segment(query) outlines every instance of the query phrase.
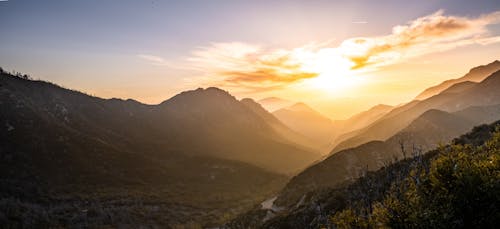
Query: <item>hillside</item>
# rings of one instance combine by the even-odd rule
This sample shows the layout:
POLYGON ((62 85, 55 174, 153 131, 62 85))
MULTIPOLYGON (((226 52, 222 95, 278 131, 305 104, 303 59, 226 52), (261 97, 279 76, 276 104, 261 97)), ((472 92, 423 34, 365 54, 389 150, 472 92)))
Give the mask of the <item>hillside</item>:
POLYGON ((345 120, 335 120, 334 124, 340 131, 334 139, 333 148, 339 143, 345 140, 355 136, 359 134, 359 130, 370 125, 376 121, 395 108, 395 107, 388 105, 383 104, 379 104, 365 111, 360 112, 345 120))
POLYGON ((416 100, 423 100, 438 94, 455 84, 468 81, 475 82, 479 82, 483 80, 488 76, 497 71, 500 70, 500 61, 496 60, 495 61, 486 65, 479 66, 471 69, 468 73, 463 76, 459 78, 445 81, 435 86, 428 88, 415 97, 416 100))
POLYGON ((257 101, 260 104, 268 111, 271 112, 273 112, 282 108, 290 106, 294 104, 294 103, 295 102, 284 99, 276 97, 266 97, 268 98, 261 99, 257 101))
POLYGON ((322 115, 304 103, 297 103, 291 106, 283 108, 273 112, 272 114, 291 129, 311 140, 323 153, 328 153, 332 147, 332 143, 337 131, 333 124, 332 120, 322 115))
POLYGON ((385 140, 399 131, 420 115, 431 109, 437 109, 449 112, 454 112, 472 106, 487 106, 496 104, 500 99, 500 93, 498 89, 500 86, 500 71, 497 71, 479 83, 468 86, 466 90, 450 93, 447 92, 436 95, 422 101, 414 101, 394 109, 372 124, 356 132, 356 135, 341 142, 335 147, 332 153, 338 152, 344 149, 355 147, 367 142, 375 140, 385 140))
POLYGON ((478 227, 493 228, 499 217, 496 208, 499 197, 496 175, 500 169, 499 165, 495 160, 500 154, 500 133, 495 132, 500 122, 476 127, 470 132, 454 140, 452 144, 423 154, 419 151, 414 151, 414 157, 399 161, 390 161, 382 168, 374 172, 364 172, 361 178, 332 187, 318 188, 304 196, 298 204, 285 211, 254 210, 237 218, 227 225, 232 228, 317 228, 328 227, 350 228, 383 227, 404 227, 408 226, 429 228, 453 226, 463 228, 478 227))
POLYGON ((245 98, 240 101, 256 114, 266 121, 266 123, 270 125, 275 132, 285 139, 288 140, 287 144, 297 145, 298 147, 308 149, 313 152, 320 152, 321 150, 319 146, 313 141, 309 139, 305 136, 291 129, 283 123, 275 116, 271 113, 264 109, 260 104, 249 98, 245 98))
POLYGON ((171 227, 186 225, 213 225, 247 209, 280 188, 287 178, 275 172, 285 173, 298 169, 314 160, 313 154, 294 145, 290 145, 262 118, 226 92, 215 88, 199 89, 182 93, 158 105, 145 105, 133 100, 103 99, 66 89, 47 82, 33 81, 2 73, 0 79, 0 154, 5 163, 0 166, 0 212, 7 214, 14 212, 26 212, 21 215, 1 217, 0 224, 16 227, 64 227, 77 224, 98 227, 117 225, 167 225, 171 227))
POLYGON ((333 187, 342 183, 356 178, 365 170, 373 171, 379 169, 386 163, 396 158, 410 157, 413 150, 426 151, 438 146, 439 143, 445 143, 462 134, 474 126, 500 119, 500 105, 492 105, 494 106, 474 107, 470 107, 466 109, 452 113, 436 110, 431 110, 427 111, 405 128, 392 137, 385 141, 374 141, 360 145, 360 146, 341 151, 314 165, 308 168, 293 178, 282 191, 279 196, 277 203, 287 206, 298 201, 302 195, 312 190, 327 187, 333 187), (405 150, 407 155, 403 155, 401 145, 405 150))
POLYGON ((30 109, 35 110, 41 110, 36 115, 51 116, 55 124, 62 124, 91 136, 98 136, 107 141, 120 142, 125 140, 133 141, 131 145, 150 144, 155 144, 172 151, 177 151, 190 155, 204 155, 246 162, 274 171, 282 173, 290 173, 299 169, 318 158, 318 155, 290 142, 274 131, 269 123, 242 103, 226 92, 216 88, 198 89, 181 93, 157 105, 146 105, 130 100, 125 101, 116 99, 106 100, 67 90, 47 83, 32 81, 27 81, 7 76, 2 76, 4 95, 12 100, 11 106, 4 109, 7 113, 12 114, 16 103, 22 103, 30 109), (279 163, 275 163, 276 158, 287 158, 285 162, 279 159, 279 163))

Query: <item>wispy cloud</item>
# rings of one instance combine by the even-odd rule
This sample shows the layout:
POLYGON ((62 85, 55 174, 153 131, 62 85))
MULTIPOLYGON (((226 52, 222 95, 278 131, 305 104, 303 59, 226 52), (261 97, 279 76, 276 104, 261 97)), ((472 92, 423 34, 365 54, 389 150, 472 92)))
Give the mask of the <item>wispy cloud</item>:
POLYGON ((193 57, 187 58, 193 67, 198 69, 213 77, 223 78, 217 83, 221 86, 232 87, 245 87, 248 89, 254 89, 258 88, 261 90, 265 88, 271 89, 275 89, 287 84, 303 79, 315 77, 318 73, 310 71, 304 68, 304 62, 296 55, 303 50, 311 47, 303 47, 298 49, 288 50, 265 50, 261 46, 235 42, 233 43, 214 43, 208 47, 202 47, 192 53, 193 57))
POLYGON ((147 54, 138 54, 137 57, 146 61, 153 65, 160 66, 166 66, 173 67, 174 65, 168 61, 163 58, 159 56, 147 54))
MULTIPOLYGON (((295 82, 325 74, 334 75, 343 74, 349 71, 370 71, 383 66, 405 61, 411 58, 431 53, 444 51, 463 46, 475 44, 485 45, 500 42, 500 36, 492 35, 486 26, 500 23, 500 11, 473 18, 446 15, 441 10, 432 14, 415 19, 404 24, 395 26, 389 35, 374 37, 357 37, 344 40, 338 46, 331 46, 330 42, 319 44, 310 44, 294 49, 267 49, 262 46, 237 42, 229 43, 214 43, 208 46, 199 48, 193 51, 188 63, 192 68, 203 73, 206 79, 215 85, 251 90, 272 90, 284 87, 295 82)), ((152 56, 143 56, 142 58, 162 63, 163 59, 152 58, 152 56)), ((353 22, 351 23, 363 24, 368 22, 362 21, 353 22)))
POLYGON ((441 10, 434 13, 411 21, 404 25, 399 25, 394 27, 390 35, 378 37, 366 37, 354 38, 346 40, 338 47, 343 50, 345 56, 355 63, 354 69, 358 68, 362 68, 368 65, 384 65, 392 63, 404 58, 414 57, 434 52, 444 51, 461 46, 473 44, 487 44, 498 42, 498 37, 490 37, 486 25, 496 24, 500 22, 500 12, 496 12, 475 18, 471 18, 452 16, 445 16, 441 10))

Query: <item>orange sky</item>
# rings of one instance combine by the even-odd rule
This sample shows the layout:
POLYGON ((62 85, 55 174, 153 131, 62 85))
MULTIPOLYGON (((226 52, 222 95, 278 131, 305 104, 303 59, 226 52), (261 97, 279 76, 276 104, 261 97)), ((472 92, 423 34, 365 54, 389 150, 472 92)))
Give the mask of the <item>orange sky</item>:
POLYGON ((441 0, 437 1, 363 0, 318 0, 313 2, 300 0, 252 1, 235 0, 209 1, 159 1, 154 4, 127 0, 119 2, 90 0, 86 1, 5 1, 0 4, 0 26, 3 32, 0 44, 0 63, 2 68, 21 72, 74 89, 105 98, 131 98, 148 104, 157 104, 182 91, 211 86, 221 87, 239 98, 249 97, 259 99, 272 96, 306 103, 334 119, 342 119, 380 103, 395 105, 409 101, 424 89, 447 79, 460 77, 473 67, 489 63, 500 58, 500 5, 490 0, 441 0))
MULTIPOLYGON (((263 98, 269 96, 276 96, 295 101, 306 102, 325 114, 336 119, 346 118, 355 113, 379 103, 384 103, 394 105, 411 100, 414 96, 427 87, 447 79, 459 77, 476 65, 486 64, 496 59, 500 50, 500 36, 488 27, 500 23, 500 12, 493 12, 475 17, 467 17, 447 15, 441 10, 393 27, 391 33, 377 36, 355 37, 339 41, 316 42, 289 49, 267 49, 262 46, 238 42, 224 43, 216 43, 194 50, 188 59, 175 65, 196 72, 202 76, 190 78, 188 85, 205 85, 223 87, 239 97, 263 98)), ((174 65, 163 60, 150 58, 145 58, 154 63, 174 65)))

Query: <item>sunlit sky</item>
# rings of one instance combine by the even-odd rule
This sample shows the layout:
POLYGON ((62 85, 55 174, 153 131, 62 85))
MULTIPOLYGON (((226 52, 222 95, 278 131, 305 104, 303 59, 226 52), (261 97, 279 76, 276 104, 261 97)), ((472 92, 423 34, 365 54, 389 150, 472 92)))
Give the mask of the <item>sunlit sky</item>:
POLYGON ((42 1, 0 0, 0 66, 9 71, 14 70, 67 87, 105 98, 132 98, 145 103, 156 104, 182 91, 199 87, 217 86, 227 90, 238 98, 250 97, 256 99, 274 96, 307 103, 323 113, 335 119, 341 119, 380 103, 395 105, 410 100, 424 89, 444 80, 461 76, 472 67, 488 63, 500 58, 500 2, 493 0, 404 1, 400 0, 333 1, 321 0, 284 0, 142 1, 122 0, 42 1))

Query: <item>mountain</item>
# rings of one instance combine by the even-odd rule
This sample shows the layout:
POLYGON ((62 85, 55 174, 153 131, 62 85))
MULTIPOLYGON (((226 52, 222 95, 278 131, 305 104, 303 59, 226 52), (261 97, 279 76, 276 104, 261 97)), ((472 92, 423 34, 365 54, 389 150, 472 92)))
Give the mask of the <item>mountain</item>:
POLYGON ((280 135, 291 143, 295 144, 299 147, 303 148, 308 149, 314 152, 318 152, 321 150, 314 141, 312 141, 303 135, 292 130, 284 124, 277 118, 262 107, 262 105, 256 102, 250 98, 245 98, 240 101, 256 114, 266 121, 273 129, 275 131, 280 135))
MULTIPOLYGON (((285 210, 276 206, 271 209, 256 208, 228 223, 227 228, 384 228, 404 228, 410 226, 418 228, 452 227, 463 228, 476 227, 493 229, 498 221, 497 202, 499 195, 496 176, 500 167, 491 160, 499 155, 500 139, 498 128, 500 120, 491 124, 474 127, 470 132, 455 139, 451 143, 404 160, 388 162, 381 170, 364 172, 362 177, 338 186, 314 190, 304 195, 299 203, 285 210)), ((446 118, 446 114, 433 110, 428 116, 446 118)))
POLYGON ((348 119, 344 120, 335 120, 334 124, 340 131, 335 138, 334 142, 333 147, 338 143, 355 136, 359 134, 359 130, 364 127, 368 126, 382 117, 389 112, 395 107, 383 104, 379 104, 367 110, 354 115, 348 119))
POLYGON ((271 124, 228 93, 217 88, 199 89, 181 93, 158 105, 145 105, 133 100, 103 99, 66 89, 47 82, 27 80, 2 72, 0 79, 0 155, 4 163, 0 167, 0 212, 27 212, 15 218, 0 217, 1 225, 17 225, 21 227, 66 227, 70 225, 86 225, 90 227, 102 227, 120 224, 135 227, 142 225, 178 227, 188 224, 206 226, 217 224, 229 217, 243 211, 279 189, 287 177, 280 174, 295 171, 315 160, 318 155, 291 143, 274 130, 271 124))
POLYGON ((431 109, 437 109, 449 112, 454 112, 472 106, 484 106, 493 105, 500 101, 500 74, 498 70, 479 83, 462 83, 450 89, 454 91, 459 90, 453 93, 446 90, 444 92, 421 101, 414 101, 394 109, 372 124, 358 131, 356 135, 338 144, 332 152, 339 152, 340 150, 358 146, 364 143, 374 140, 385 140, 399 131, 420 115, 431 109))
POLYGON ((271 112, 273 112, 277 110, 294 104, 294 103, 295 102, 284 99, 276 97, 266 97, 268 98, 261 99, 257 101, 260 104, 268 111, 271 112))
MULTIPOLYGON (((426 112, 399 133, 386 141, 373 141, 354 148, 345 150, 333 155, 321 162, 315 164, 293 178, 279 194, 274 198, 270 209, 256 208, 238 217, 229 225, 249 225, 268 228, 264 225, 274 225, 269 228, 303 228, 303 223, 317 224, 319 222, 305 221, 306 214, 312 214, 316 217, 321 217, 320 212, 329 208, 333 205, 340 207, 354 207, 358 205, 349 204, 345 199, 339 198, 334 190, 341 190, 356 184, 361 180, 359 178, 378 170, 383 172, 383 176, 378 177, 379 181, 373 181, 380 185, 386 185, 386 189, 390 187, 383 179, 392 179, 395 175, 409 174, 405 171, 386 173, 383 169, 392 168, 401 168, 400 164, 405 164, 410 160, 421 160, 419 156, 432 157, 435 153, 426 154, 427 150, 432 150, 440 143, 445 143, 450 141, 455 137, 463 134, 474 126, 483 121, 490 123, 500 118, 500 105, 481 107, 472 107, 453 113, 449 113, 437 110, 430 110, 426 112), (285 223, 289 226, 276 226, 275 222, 285 223)), ((484 128, 474 128, 474 133, 470 133, 455 142, 482 144, 500 122, 499 120, 487 128, 490 134, 485 138, 484 128), (482 138, 482 142, 474 138, 482 138)), ((364 191, 348 189, 345 195, 352 195, 354 199, 369 198, 373 195, 383 194, 384 190, 379 192, 375 187, 364 189, 364 191)), ((373 185, 374 183, 366 183, 363 185, 373 185)))
POLYGON ((294 173, 318 158, 318 154, 290 142, 274 130, 271 124, 266 122, 262 117, 251 110, 248 106, 237 100, 228 93, 216 88, 209 88, 184 92, 171 98, 158 106, 153 118, 162 131, 168 130, 170 135, 175 135, 175 141, 169 144, 177 148, 186 148, 185 152, 207 154, 222 158, 246 162, 274 171, 282 173, 294 173), (282 158, 288 158, 284 162, 282 158))
POLYGON ((469 81, 465 81, 463 82, 457 83, 451 86, 439 93, 439 94, 454 93, 459 93, 469 89, 469 88, 473 87, 478 83, 469 81))
MULTIPOLYGON (((105 100, 68 90, 46 83, 21 80, 6 76, 3 79, 6 90, 21 101, 56 116, 57 121, 90 135, 102 135, 106 133, 105 140, 114 141, 123 141, 122 137, 140 144, 157 144, 166 149, 180 151, 189 155, 204 155, 250 163, 269 170, 282 173, 290 173, 298 170, 319 157, 317 153, 311 152, 287 140, 274 130, 271 123, 225 91, 215 88, 199 89, 183 92, 157 105, 146 105, 130 100, 124 101, 115 99, 105 100), (281 158, 288 158, 284 162, 281 158)), ((6 106, 7 111, 14 109, 6 106)))
POLYGON ((479 66, 471 69, 467 74, 459 78, 445 81, 435 86, 429 88, 425 90, 415 97, 416 100, 423 100, 433 96, 445 90, 451 86, 455 84, 467 81, 475 82, 479 82, 483 80, 488 76, 497 71, 500 70, 500 61, 496 60, 495 61, 486 65, 479 66))
POLYGON ((304 103, 297 103, 291 106, 280 109, 272 113, 274 116, 290 128, 308 138, 317 145, 318 145, 322 152, 326 153, 331 150, 331 144, 336 133, 336 130, 333 124, 332 120, 322 115, 304 103))
POLYGON ((375 121, 393 109, 395 107, 388 105, 383 104, 379 104, 375 106, 374 106, 367 110, 354 115, 348 119, 342 121, 344 132, 348 132, 359 129, 368 125, 375 121))
POLYGON ((489 123, 500 119, 500 104, 495 105, 478 107, 471 107, 452 113, 431 109, 422 114, 409 125, 392 137, 385 141, 373 141, 366 143, 354 148, 343 150, 308 168, 293 178, 282 192, 276 202, 289 207, 291 203, 297 203, 301 196, 312 190, 336 186, 360 176, 364 170, 373 171, 379 169, 395 158, 404 158, 414 156, 413 153, 417 151, 422 152, 435 148, 440 143, 445 143, 462 134, 473 127, 480 124, 489 123), (406 154, 401 151, 406 151, 406 154))

